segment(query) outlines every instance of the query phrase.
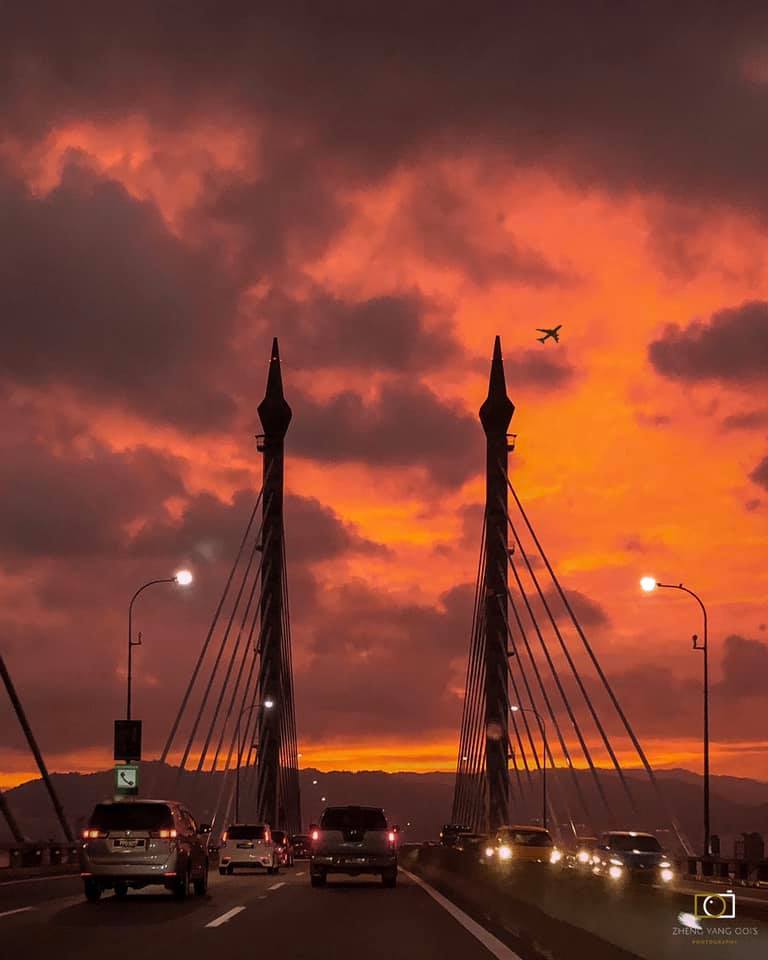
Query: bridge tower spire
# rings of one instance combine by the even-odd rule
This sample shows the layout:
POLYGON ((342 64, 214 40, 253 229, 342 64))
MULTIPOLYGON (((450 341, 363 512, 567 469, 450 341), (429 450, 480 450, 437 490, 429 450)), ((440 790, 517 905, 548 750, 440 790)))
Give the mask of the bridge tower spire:
POLYGON ((287 707, 293 712, 293 705, 281 701, 292 694, 286 680, 290 667, 285 661, 284 608, 286 600, 283 589, 284 579, 283 506, 284 474, 284 439, 293 414, 284 396, 277 337, 273 341, 265 396, 257 410, 264 430, 263 442, 260 446, 263 452, 262 561, 259 647, 261 655, 257 692, 259 708, 257 767, 257 807, 259 819, 275 828, 285 828, 295 812, 287 810, 281 782, 281 761, 284 755, 286 730, 284 719, 287 707), (265 710, 265 701, 273 701, 275 707, 265 710))
POLYGON ((507 501, 508 429, 515 407, 507 395, 500 338, 496 335, 490 375, 488 394, 479 412, 487 443, 486 469, 485 606, 485 640, 484 651, 485 673, 485 757, 488 828, 493 830, 509 822, 508 724, 509 720, 507 625, 508 570, 507 501))

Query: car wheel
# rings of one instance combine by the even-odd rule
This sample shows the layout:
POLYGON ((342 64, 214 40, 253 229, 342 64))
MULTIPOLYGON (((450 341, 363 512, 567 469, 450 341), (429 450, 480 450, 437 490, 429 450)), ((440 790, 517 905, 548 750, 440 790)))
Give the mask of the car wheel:
POLYGON ((326 885, 326 875, 323 871, 323 873, 311 873, 310 877, 311 887, 321 887, 326 885))
POLYGON ((226 867, 220 867, 219 869, 219 873, 221 876, 225 876, 228 872, 226 867))
POLYGON ((193 880, 193 886, 195 895, 202 896, 207 893, 208 885, 208 862, 206 861, 204 865, 204 872, 202 878, 193 880))
POLYGON ((114 891, 115 897, 120 898, 125 898, 128 893, 128 886, 126 882, 117 882, 114 887, 114 891))
POLYGON ((102 889, 98 881, 90 878, 84 880, 84 895, 89 902, 97 902, 101 896, 102 889))
POLYGON ((229 864, 226 869, 227 876, 228 875, 233 875, 234 871, 234 866, 231 864, 229 864))
POLYGON ((184 872, 183 876, 177 879, 173 887, 173 894, 176 899, 181 901, 185 900, 188 894, 190 878, 189 867, 184 872))
POLYGON ((388 888, 392 888, 396 887, 397 879, 397 873, 396 869, 393 869, 382 872, 382 885, 388 888))

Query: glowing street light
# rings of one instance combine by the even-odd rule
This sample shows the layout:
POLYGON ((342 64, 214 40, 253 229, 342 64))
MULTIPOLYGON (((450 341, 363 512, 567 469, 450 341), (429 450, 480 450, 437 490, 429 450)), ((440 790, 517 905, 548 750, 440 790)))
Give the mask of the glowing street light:
POLYGON ((128 656, 127 689, 126 719, 131 720, 132 684, 132 648, 141 644, 141 638, 135 641, 133 640, 132 627, 133 605, 140 593, 150 586, 160 583, 174 583, 181 586, 189 586, 193 580, 193 574, 188 570, 184 569, 177 572, 173 577, 156 579, 143 584, 134 594, 130 600, 128 614, 128 656))
POLYGON ((694 634, 692 638, 694 650, 699 650, 703 652, 703 665, 704 729, 703 738, 704 770, 704 856, 710 856, 710 794, 709 771, 709 698, 708 661, 708 622, 707 611, 701 598, 693 591, 682 584, 672 584, 662 583, 649 576, 644 576, 639 583, 644 592, 651 592, 657 588, 668 588, 681 590, 694 598, 700 606, 703 617, 703 642, 699 645, 698 636, 694 634))
POLYGON ((511 712, 530 712, 536 716, 540 729, 542 740, 542 763, 541 767, 542 775, 542 826, 547 830, 547 799, 546 776, 547 748, 547 742, 545 725, 545 721, 535 708, 523 708, 518 705, 510 705, 511 712))
POLYGON ((240 775, 240 768, 242 757, 242 750, 240 734, 241 721, 244 715, 249 714, 254 710, 260 708, 271 709, 274 705, 273 699, 266 699, 261 703, 255 703, 245 708, 241 711, 236 725, 237 755, 235 791, 235 821, 239 822, 240 775))

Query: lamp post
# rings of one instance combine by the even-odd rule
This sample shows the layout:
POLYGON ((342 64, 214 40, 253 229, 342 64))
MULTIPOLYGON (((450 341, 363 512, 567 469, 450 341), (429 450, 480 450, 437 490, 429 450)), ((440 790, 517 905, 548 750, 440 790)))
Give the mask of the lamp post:
POLYGON ((132 627, 133 605, 139 595, 147 588, 155 584, 164 583, 175 583, 182 586, 187 586, 192 583, 193 577, 189 570, 181 570, 172 577, 152 580, 144 584, 135 592, 130 601, 128 612, 128 662, 126 719, 131 720, 132 686, 132 648, 141 644, 141 639, 133 641, 132 627))
POLYGON ((708 857, 711 853, 710 818, 709 749, 709 691, 708 668, 708 620, 706 608, 700 597, 693 591, 682 584, 667 584, 656 581, 653 577, 645 576, 640 581, 641 588, 648 593, 653 592, 657 587, 664 588, 678 589, 692 596, 700 606, 703 617, 703 642, 699 644, 697 635, 693 634, 693 649, 703 651, 703 706, 704 728, 703 738, 704 798, 704 854, 708 857))
POLYGON ((545 723, 544 719, 535 708, 524 708, 517 705, 510 705, 511 712, 528 712, 534 714, 537 719, 542 739, 542 764, 541 768, 542 772, 542 826, 547 830, 547 798, 546 775, 547 744, 545 723))
POLYGON ((261 703, 257 703, 243 709, 239 715, 236 728, 237 748, 236 782, 235 785, 235 822, 239 822, 240 775, 239 775, 241 759, 241 750, 240 729, 242 717, 247 714, 249 714, 255 709, 260 708, 271 709, 274 705, 274 701, 268 697, 261 703))

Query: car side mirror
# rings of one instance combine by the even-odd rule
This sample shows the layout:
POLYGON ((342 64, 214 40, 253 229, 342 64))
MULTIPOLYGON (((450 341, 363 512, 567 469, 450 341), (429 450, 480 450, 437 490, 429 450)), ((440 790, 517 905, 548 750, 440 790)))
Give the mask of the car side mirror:
POLYGON ((212 827, 210 824, 201 824, 198 828, 198 835, 207 835, 211 833, 212 827))

